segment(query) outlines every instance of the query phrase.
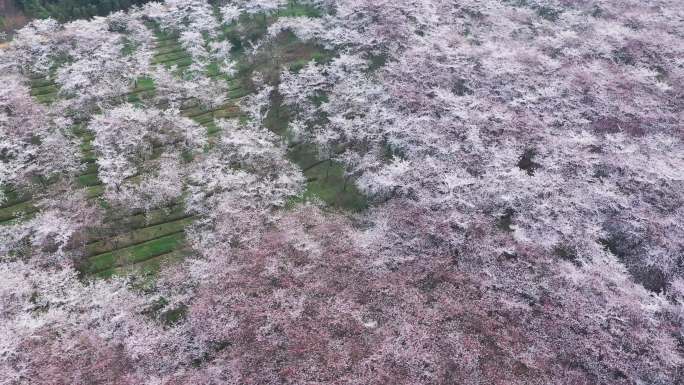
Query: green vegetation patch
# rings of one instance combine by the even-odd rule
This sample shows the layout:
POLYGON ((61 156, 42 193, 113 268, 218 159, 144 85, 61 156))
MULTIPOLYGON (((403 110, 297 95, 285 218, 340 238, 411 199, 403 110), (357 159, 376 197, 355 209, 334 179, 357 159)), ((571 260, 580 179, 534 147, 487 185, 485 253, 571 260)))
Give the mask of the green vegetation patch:
POLYGON ((101 278, 110 278, 114 276, 124 276, 134 274, 145 276, 153 276, 157 274, 162 267, 174 263, 181 261, 188 253, 188 251, 182 250, 177 250, 172 252, 160 255, 138 263, 119 267, 106 269, 95 274, 96 277, 101 278))
POLYGON ((288 152, 288 157, 303 170, 304 175, 307 179, 306 189, 302 197, 291 200, 291 204, 316 198, 320 199, 332 207, 355 212, 362 211, 368 207, 367 198, 357 188, 353 179, 346 175, 344 166, 340 163, 327 159, 322 159, 315 145, 307 143, 293 143, 288 130, 288 123, 290 119, 290 110, 282 104, 280 96, 274 92, 271 102, 271 107, 265 121, 266 127, 283 137, 290 145, 288 152))
POLYGON ((31 195, 27 192, 21 191, 11 188, 5 188, 2 193, 4 200, 0 202, 0 209, 8 208, 15 205, 29 201, 31 199, 31 195))
POLYGON ((87 259, 81 267, 81 271, 87 274, 96 274, 108 269, 119 268, 146 261, 154 257, 169 253, 181 248, 185 241, 185 233, 180 232, 165 236, 135 245, 93 256, 87 259))
POLYGON ((0 209, 0 222, 11 220, 23 215, 32 213, 38 211, 37 207, 34 206, 33 201, 30 200, 22 202, 6 207, 0 209))
POLYGON ((86 256, 92 256, 141 243, 157 238, 182 231, 188 225, 192 222, 193 218, 185 218, 173 221, 135 230, 130 232, 88 244, 86 247, 86 256))
POLYGON ((309 144, 300 144, 293 147, 288 153, 289 158, 303 169, 303 173, 307 180, 307 189, 300 199, 305 201, 314 198, 319 198, 332 207, 353 211, 361 211, 368 207, 367 198, 358 190, 352 178, 346 175, 344 165, 328 159, 320 160, 316 146, 309 144))

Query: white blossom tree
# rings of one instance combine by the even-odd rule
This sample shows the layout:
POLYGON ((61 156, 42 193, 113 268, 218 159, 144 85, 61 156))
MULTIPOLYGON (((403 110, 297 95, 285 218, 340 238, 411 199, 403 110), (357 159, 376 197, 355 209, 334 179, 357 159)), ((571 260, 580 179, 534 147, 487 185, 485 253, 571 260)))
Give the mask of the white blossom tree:
POLYGON ((142 198, 150 203, 168 201, 170 195, 178 195, 180 188, 176 182, 167 179, 172 179, 179 170, 178 163, 173 163, 173 158, 178 159, 180 155, 179 151, 199 151, 206 143, 206 130, 187 118, 181 117, 177 110, 159 110, 151 108, 143 109, 128 105, 121 105, 93 119, 88 128, 95 133, 93 145, 98 156, 99 176, 107 188, 109 194, 113 197, 120 194, 120 198, 130 197, 133 192, 143 193, 146 197, 140 196, 132 200, 139 202, 142 198), (155 153, 160 150, 164 153, 176 155, 163 157, 157 164, 158 170, 154 177, 171 184, 168 189, 155 189, 145 181, 134 187, 123 187, 127 179, 142 173, 149 167, 154 166, 150 163, 155 157, 155 153), (177 149, 169 153, 168 147, 177 149), (149 194, 159 194, 154 199, 149 194))
MULTIPOLYGON (((28 187, 33 181, 35 177, 49 177, 58 173, 72 175, 80 168, 77 143, 68 130, 70 120, 60 117, 53 117, 48 109, 38 104, 30 95, 20 76, 5 75, 0 78, 4 86, 0 91, 0 134, 3 139, 0 145, 1 158, 0 179, 0 185, 7 185, 11 184, 17 187, 28 187)), ((0 201, 4 200, 0 195, 0 201)))

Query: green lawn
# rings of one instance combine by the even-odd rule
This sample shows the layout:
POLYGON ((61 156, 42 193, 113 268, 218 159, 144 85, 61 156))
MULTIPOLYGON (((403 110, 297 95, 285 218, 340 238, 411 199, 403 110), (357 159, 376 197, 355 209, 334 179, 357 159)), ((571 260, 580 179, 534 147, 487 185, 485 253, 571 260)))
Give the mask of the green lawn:
POLYGON ((182 231, 188 225, 192 223, 193 218, 183 218, 152 226, 138 229, 133 231, 94 242, 86 245, 86 255, 90 257, 96 255, 141 243, 157 238, 182 231))

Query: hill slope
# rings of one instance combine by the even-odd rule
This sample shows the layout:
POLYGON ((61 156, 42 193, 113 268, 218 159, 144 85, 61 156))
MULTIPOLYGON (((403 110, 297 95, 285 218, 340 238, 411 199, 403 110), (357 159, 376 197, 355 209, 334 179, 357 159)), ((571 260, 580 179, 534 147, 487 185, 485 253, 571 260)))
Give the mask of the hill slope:
POLYGON ((38 19, 19 31, 0 58, 0 320, 0 378, 11 384, 385 384, 674 384, 684 381, 684 225, 684 138, 681 124, 684 45, 680 1, 347 1, 240 1, 168 0, 101 17, 64 23, 38 19))

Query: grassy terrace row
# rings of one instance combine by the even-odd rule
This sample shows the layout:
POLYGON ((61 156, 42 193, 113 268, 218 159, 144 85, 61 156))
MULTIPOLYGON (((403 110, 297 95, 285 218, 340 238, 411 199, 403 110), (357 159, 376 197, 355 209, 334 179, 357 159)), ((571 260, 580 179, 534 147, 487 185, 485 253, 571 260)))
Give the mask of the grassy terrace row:
POLYGON ((37 208, 33 204, 31 200, 18 203, 11 206, 0 209, 0 222, 5 222, 10 220, 15 219, 23 215, 31 214, 37 211, 37 208))
POLYGON ((135 262, 130 261, 123 265, 114 265, 110 267, 91 274, 99 278, 109 278, 116 275, 121 276, 133 273, 137 273, 143 275, 152 275, 159 271, 162 266, 181 261, 188 255, 190 254, 190 251, 185 249, 180 245, 181 248, 170 252, 152 256, 148 258, 141 258, 139 261, 135 262))
MULTIPOLYGON (((172 220, 167 222, 138 229, 104 239, 88 244, 85 248, 86 256, 89 257, 142 243, 171 234, 173 234, 181 231, 195 219, 186 215, 180 215, 180 219, 172 220)), ((169 221, 169 218, 164 219, 169 221)))
POLYGON ((138 244, 99 254, 87 258, 80 267, 82 272, 86 274, 97 274, 109 269, 124 267, 127 265, 143 262, 155 257, 159 256, 179 250, 184 246, 185 240, 185 235, 183 230, 175 233, 154 239, 138 244))
POLYGON ((113 216, 104 221, 104 226, 97 228, 91 229, 88 235, 87 247, 119 235, 128 230, 136 230, 159 225, 188 217, 182 204, 177 203, 169 206, 149 211, 150 212, 135 211, 126 216, 121 217, 113 216))
POLYGON ((16 190, 16 189, 9 188, 3 191, 5 198, 2 204, 0 204, 0 209, 4 209, 30 200, 31 199, 31 195, 25 192, 16 190))
POLYGON ((56 83, 51 84, 40 87, 32 87, 30 93, 31 96, 37 96, 49 94, 56 93, 60 90, 59 89, 56 83))
MULTIPOLYGON (((52 92, 40 93, 36 93, 32 94, 40 103, 45 104, 50 104, 56 101, 59 97, 59 89, 57 85, 54 85, 52 92)), ((130 97, 142 93, 149 92, 155 90, 152 88, 148 88, 137 86, 134 89, 127 93, 120 96, 123 97, 128 97, 131 102, 130 97)))
POLYGON ((56 84, 54 79, 52 76, 42 75, 42 76, 38 78, 34 78, 36 77, 30 79, 30 86, 32 90, 36 90, 43 87, 54 85, 56 84))

